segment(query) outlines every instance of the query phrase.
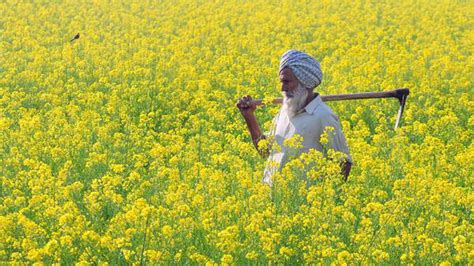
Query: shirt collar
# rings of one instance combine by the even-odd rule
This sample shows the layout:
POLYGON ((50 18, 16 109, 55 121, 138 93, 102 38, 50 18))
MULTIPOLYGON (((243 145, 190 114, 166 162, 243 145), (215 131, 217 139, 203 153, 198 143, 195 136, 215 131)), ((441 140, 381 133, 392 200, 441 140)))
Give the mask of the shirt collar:
POLYGON ((316 97, 309 103, 308 103, 304 109, 307 113, 312 114, 316 109, 322 102, 322 100, 320 94, 318 93, 316 97))

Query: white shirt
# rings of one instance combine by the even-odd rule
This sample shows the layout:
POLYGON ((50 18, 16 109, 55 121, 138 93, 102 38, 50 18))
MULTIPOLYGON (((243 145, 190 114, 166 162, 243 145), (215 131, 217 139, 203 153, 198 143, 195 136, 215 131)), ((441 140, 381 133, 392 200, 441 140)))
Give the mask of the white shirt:
POLYGON ((347 143, 341 128, 341 124, 338 117, 322 100, 319 93, 305 108, 301 110, 293 117, 289 118, 286 108, 282 107, 279 112, 275 117, 273 121, 273 126, 270 134, 274 139, 273 145, 278 144, 280 149, 273 148, 268 159, 264 174, 263 182, 272 185, 271 177, 276 171, 280 171, 288 161, 290 154, 290 150, 296 156, 313 148, 323 153, 323 146, 320 141, 321 134, 323 134, 325 127, 330 126, 334 128, 334 133, 328 136, 329 141, 327 145, 327 148, 342 152, 348 155, 347 161, 353 163, 352 158, 350 155, 347 143), (297 149, 295 154, 295 149, 291 149, 283 145, 284 140, 288 139, 294 136, 296 133, 303 138, 302 149, 297 149))

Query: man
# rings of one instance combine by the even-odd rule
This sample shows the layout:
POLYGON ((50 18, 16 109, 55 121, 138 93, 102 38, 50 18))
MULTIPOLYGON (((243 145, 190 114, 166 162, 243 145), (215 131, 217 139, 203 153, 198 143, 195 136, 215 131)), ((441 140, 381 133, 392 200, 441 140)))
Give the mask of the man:
POLYGON ((265 157, 269 155, 263 181, 271 186, 272 182, 271 178, 275 171, 279 171, 288 160, 292 151, 282 143, 297 134, 303 138, 303 148, 299 149, 298 153, 306 152, 310 149, 315 149, 325 154, 320 138, 327 126, 334 129, 333 134, 329 134, 327 147, 347 154, 346 160, 341 163, 341 172, 346 180, 353 162, 344 136, 338 116, 322 101, 320 95, 313 90, 321 83, 323 75, 318 61, 307 54, 296 50, 289 50, 283 54, 280 62, 279 73, 282 93, 284 97, 282 107, 273 121, 274 125, 271 133, 280 149, 273 148, 270 153, 265 149, 259 148, 259 141, 267 137, 261 131, 254 113, 256 106, 251 97, 246 96, 238 100, 237 105, 247 124, 255 147, 260 154, 265 157), (271 166, 275 164, 280 166, 276 168, 271 166))

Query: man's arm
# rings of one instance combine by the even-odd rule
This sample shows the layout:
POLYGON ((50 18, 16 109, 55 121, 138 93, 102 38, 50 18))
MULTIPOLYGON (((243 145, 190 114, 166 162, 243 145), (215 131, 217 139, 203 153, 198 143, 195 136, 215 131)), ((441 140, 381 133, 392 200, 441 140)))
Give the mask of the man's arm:
POLYGON ((264 134, 261 132, 260 127, 254 113, 255 109, 256 111, 256 106, 253 102, 251 97, 248 95, 238 100, 237 106, 245 120, 252 139, 254 145, 257 150, 262 157, 268 157, 269 151, 267 147, 260 149, 258 145, 261 140, 266 138, 264 134))
MULTIPOLYGON (((336 151, 342 152, 349 156, 349 149, 344 135, 342 131, 342 127, 338 117, 328 116, 323 120, 322 124, 324 129, 328 126, 332 127, 335 130, 327 133, 328 140, 327 147, 336 151)), ((350 172, 352 165, 351 161, 346 158, 340 162, 341 172, 343 176, 344 181, 347 181, 348 176, 350 172)))

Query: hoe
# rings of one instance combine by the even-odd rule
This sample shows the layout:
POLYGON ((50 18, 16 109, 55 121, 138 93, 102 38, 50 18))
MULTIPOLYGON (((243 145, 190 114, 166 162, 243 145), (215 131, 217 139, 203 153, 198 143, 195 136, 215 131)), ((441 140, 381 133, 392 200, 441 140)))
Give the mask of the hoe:
MULTIPOLYGON (((406 101, 407 97, 409 94, 409 88, 401 88, 390 91, 382 92, 372 92, 362 93, 348 94, 326 95, 320 97, 324 102, 328 101, 351 100, 360 99, 383 98, 391 98, 391 97, 399 99, 400 106, 397 117, 394 129, 398 127, 402 116, 406 101)), ((283 99, 279 98, 272 101, 273 104, 281 104, 283 101, 283 99)), ((263 100, 259 99, 253 101, 257 105, 263 105, 263 100)))

